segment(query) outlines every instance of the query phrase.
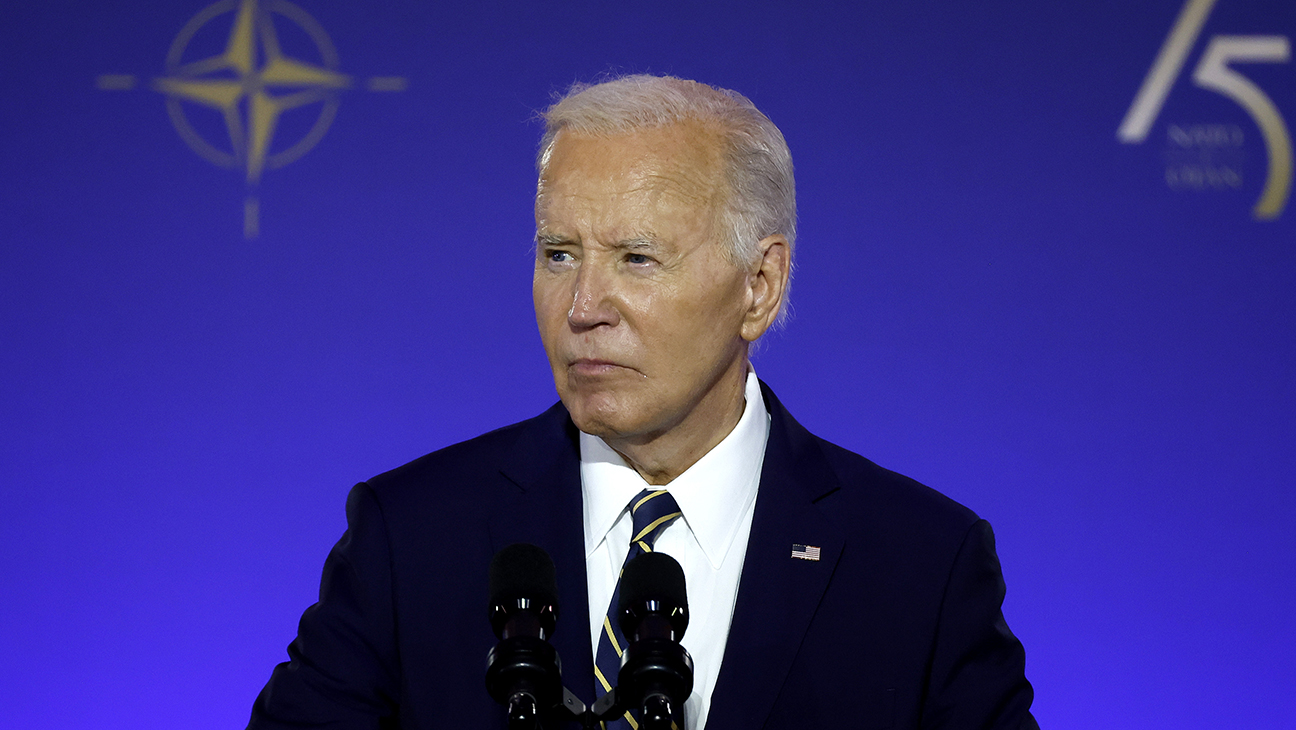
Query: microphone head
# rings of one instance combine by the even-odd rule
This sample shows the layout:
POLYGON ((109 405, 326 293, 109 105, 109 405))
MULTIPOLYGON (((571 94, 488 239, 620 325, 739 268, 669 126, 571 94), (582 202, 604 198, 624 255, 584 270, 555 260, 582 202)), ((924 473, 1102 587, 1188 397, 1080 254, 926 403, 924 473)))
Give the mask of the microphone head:
POLYGON ((503 548, 493 557, 489 569, 490 602, 489 606, 490 620, 498 636, 502 633, 508 620, 522 612, 530 612, 541 621, 544 628, 541 637, 552 632, 558 613, 558 603, 555 566, 546 551, 535 545, 520 543, 503 548))
POLYGON ((664 553, 653 552, 642 554, 634 558, 626 566, 621 577, 618 611, 623 631, 628 638, 634 631, 627 625, 636 623, 649 614, 656 614, 668 619, 676 635, 676 640, 683 634, 688 622, 688 612, 685 576, 681 567, 675 559, 664 553))
POLYGON ((505 547, 493 557, 489 570, 490 600, 492 605, 522 598, 528 598, 543 604, 557 606, 557 595, 555 566, 546 551, 535 545, 519 543, 505 547))

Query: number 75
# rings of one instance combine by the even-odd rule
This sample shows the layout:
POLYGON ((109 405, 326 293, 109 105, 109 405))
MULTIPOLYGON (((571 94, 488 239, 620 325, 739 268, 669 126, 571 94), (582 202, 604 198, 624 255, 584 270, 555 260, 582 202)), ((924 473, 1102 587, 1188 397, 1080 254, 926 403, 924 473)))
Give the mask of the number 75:
MULTIPOLYGON (((1249 113, 1261 131, 1268 151, 1269 168, 1263 191, 1253 210, 1254 218, 1272 221, 1280 216, 1289 198, 1292 180, 1292 151, 1290 138, 1284 120, 1270 98, 1249 79, 1231 68, 1229 63, 1284 63, 1290 60, 1290 42, 1285 36, 1239 36, 1217 35, 1212 37, 1191 78, 1197 86, 1219 93, 1233 100, 1249 113)), ((1118 130, 1117 138, 1126 143, 1140 143, 1144 141, 1201 30, 1216 0, 1188 0, 1156 59, 1118 130)))

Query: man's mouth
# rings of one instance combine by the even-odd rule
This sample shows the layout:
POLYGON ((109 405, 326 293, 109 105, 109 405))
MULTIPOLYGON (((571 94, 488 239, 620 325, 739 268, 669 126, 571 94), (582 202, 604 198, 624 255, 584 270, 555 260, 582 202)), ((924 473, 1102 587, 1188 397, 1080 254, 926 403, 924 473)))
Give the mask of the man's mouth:
POLYGON ((569 363, 568 368, 569 373, 579 376, 592 377, 609 374, 627 369, 625 367, 609 360, 594 358, 579 358, 569 363))

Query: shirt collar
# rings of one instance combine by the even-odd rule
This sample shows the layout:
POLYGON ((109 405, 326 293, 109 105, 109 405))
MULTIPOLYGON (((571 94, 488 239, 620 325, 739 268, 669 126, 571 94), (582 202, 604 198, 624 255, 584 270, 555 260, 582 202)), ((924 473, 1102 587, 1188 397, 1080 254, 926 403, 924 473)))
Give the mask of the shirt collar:
MULTIPOLYGON (((723 440, 664 488, 668 489, 680 507, 682 517, 711 563, 717 569, 722 564, 746 510, 755 499, 769 431, 769 418, 755 373, 749 368, 745 385, 745 408, 739 422, 723 440)), ((581 432, 579 437, 587 558, 606 537, 633 497, 645 488, 653 488, 610 447, 601 438, 581 432)))

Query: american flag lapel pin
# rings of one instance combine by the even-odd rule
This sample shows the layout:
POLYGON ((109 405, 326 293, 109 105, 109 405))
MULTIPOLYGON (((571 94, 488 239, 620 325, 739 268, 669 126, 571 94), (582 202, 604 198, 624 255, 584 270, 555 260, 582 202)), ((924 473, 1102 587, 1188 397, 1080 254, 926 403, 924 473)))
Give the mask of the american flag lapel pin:
POLYGON ((819 561, 821 554, 821 547, 802 544, 792 544, 791 558, 813 561, 819 561))

